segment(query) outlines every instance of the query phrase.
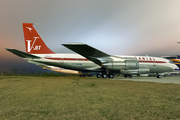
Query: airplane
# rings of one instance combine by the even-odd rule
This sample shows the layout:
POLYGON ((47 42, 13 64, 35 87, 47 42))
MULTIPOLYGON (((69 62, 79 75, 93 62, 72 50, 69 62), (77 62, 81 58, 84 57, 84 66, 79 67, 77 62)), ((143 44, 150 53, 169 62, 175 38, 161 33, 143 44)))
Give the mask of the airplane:
POLYGON ((96 78, 114 78, 114 76, 118 74, 123 74, 125 78, 127 76, 131 77, 134 75, 146 74, 151 73, 156 73, 157 78, 161 78, 161 73, 173 71, 175 69, 177 69, 177 66, 170 60, 162 58, 149 56, 128 56, 114 55, 110 55, 94 48, 86 44, 82 43, 74 43, 62 44, 62 45, 71 50, 77 53, 78 54, 59 54, 55 53, 48 48, 34 27, 33 23, 22 23, 23 28, 26 51, 26 52, 21 51, 16 49, 7 48, 5 49, 24 59, 31 63, 48 68, 50 66, 51 68, 55 67, 56 68, 62 68, 75 72, 73 71, 78 71, 78 73, 98 73, 96 78))
MULTIPOLYGON (((163 58, 168 59, 174 62, 174 64, 176 64, 180 69, 180 55, 174 55, 172 56, 160 56, 163 58)), ((169 75, 179 75, 180 74, 180 70, 178 69, 174 69, 174 71, 169 73, 171 74, 169 75)))
POLYGON ((174 55, 172 56, 161 56, 162 58, 169 59, 172 61, 180 68, 180 55, 174 55))

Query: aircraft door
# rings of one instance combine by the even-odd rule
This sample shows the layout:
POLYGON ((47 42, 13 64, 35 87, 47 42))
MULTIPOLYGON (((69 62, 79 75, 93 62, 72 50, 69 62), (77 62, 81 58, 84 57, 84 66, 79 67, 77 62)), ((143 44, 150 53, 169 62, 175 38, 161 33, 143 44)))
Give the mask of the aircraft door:
POLYGON ((156 66, 156 62, 154 58, 153 59, 153 66, 156 66))
POLYGON ((64 58, 60 58, 60 63, 63 64, 64 62, 64 58))

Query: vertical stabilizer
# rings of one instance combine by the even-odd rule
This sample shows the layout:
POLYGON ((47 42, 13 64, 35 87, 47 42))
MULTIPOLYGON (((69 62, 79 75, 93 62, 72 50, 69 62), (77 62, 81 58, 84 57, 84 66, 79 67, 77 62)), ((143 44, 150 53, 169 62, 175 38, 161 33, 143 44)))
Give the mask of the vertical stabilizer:
POLYGON ((44 42, 40 36, 37 32, 33 25, 33 23, 25 23, 21 24, 23 25, 24 38, 25 40, 26 52, 32 54, 54 54, 54 52, 49 49, 44 42))

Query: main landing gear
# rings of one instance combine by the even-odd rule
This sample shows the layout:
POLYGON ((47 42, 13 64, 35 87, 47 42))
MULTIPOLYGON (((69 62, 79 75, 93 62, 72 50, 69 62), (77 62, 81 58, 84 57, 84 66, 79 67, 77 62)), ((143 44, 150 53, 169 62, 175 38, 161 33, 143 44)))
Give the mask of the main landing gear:
POLYGON ((161 75, 157 75, 157 78, 161 78, 161 75))
POLYGON ((129 74, 125 74, 124 76, 125 78, 129 77, 132 78, 133 76, 129 74))
POLYGON ((114 78, 114 74, 97 74, 97 78, 102 78, 100 77, 104 78, 108 78, 106 77, 110 78, 114 78))
POLYGON ((157 78, 161 78, 161 74, 156 73, 157 77, 156 75, 157 78))

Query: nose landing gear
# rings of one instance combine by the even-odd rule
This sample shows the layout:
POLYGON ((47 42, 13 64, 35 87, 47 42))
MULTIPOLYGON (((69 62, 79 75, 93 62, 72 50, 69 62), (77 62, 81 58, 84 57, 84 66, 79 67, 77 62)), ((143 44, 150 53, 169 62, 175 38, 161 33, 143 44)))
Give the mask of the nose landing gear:
POLYGON ((157 75, 157 78, 161 78, 161 75, 157 75))

